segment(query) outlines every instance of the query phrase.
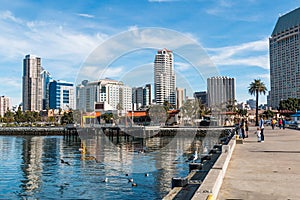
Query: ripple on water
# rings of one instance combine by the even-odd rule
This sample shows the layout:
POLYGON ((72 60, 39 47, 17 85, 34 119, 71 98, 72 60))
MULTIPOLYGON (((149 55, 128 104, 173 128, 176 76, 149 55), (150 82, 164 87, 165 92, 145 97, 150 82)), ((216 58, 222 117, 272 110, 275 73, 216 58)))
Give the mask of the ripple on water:
MULTIPOLYGON (((68 141, 61 136, 41 137, 43 136, 28 137, 16 137, 0 136, 0 199, 14 199, 18 198, 33 199, 45 199, 49 198, 60 199, 96 199, 101 197, 101 199, 161 199, 171 189, 171 177, 186 176, 188 172, 188 164, 185 162, 190 154, 184 152, 181 148, 183 141, 178 141, 179 146, 165 148, 161 149, 161 143, 166 144, 167 138, 161 139, 157 138, 147 141, 153 148, 145 147, 145 142, 140 140, 129 143, 121 143, 116 147, 106 147, 96 146, 98 150, 89 152, 84 156, 96 157, 97 159, 82 160, 81 141, 68 141), (128 182, 128 178, 132 178, 138 187, 132 187, 132 183, 128 182), (146 150, 145 153, 139 153, 140 149, 146 150), (103 182, 104 178, 108 178, 108 182, 103 182), (62 163, 61 159, 70 164, 62 163), (144 176, 146 172, 149 176, 144 176)), ((94 141, 87 141, 93 144, 99 141, 104 142, 103 138, 94 141)))

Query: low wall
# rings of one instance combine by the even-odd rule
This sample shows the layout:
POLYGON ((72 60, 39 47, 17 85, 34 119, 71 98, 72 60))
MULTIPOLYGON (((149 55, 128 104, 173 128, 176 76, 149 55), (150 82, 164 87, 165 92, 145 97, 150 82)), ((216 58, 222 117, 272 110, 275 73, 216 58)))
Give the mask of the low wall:
POLYGON ((231 157, 236 144, 236 139, 233 137, 230 142, 226 145, 222 145, 222 153, 212 168, 207 175, 203 182, 198 189, 194 195, 192 199, 193 200, 200 200, 215 199, 218 195, 220 189, 231 157))

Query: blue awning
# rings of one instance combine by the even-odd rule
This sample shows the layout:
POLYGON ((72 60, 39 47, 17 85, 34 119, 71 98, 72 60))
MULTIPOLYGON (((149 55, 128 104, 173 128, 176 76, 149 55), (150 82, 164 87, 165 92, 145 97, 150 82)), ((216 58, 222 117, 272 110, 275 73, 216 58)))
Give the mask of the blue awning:
POLYGON ((297 111, 295 114, 291 115, 291 117, 300 117, 300 111, 297 111))

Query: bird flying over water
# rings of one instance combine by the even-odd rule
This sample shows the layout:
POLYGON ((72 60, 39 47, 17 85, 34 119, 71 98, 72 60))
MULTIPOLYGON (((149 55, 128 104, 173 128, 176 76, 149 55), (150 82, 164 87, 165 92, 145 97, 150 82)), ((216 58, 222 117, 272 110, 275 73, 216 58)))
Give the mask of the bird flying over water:
POLYGON ((62 159, 60 159, 62 164, 70 165, 70 163, 65 161, 62 159))

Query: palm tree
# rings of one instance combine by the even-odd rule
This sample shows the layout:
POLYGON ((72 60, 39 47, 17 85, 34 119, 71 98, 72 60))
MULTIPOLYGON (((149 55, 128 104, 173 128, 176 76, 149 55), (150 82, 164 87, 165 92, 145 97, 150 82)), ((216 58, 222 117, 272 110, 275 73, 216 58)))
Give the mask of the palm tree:
POLYGON ((267 91, 267 89, 264 83, 259 79, 254 79, 254 82, 251 82, 249 88, 249 90, 248 90, 251 95, 256 95, 256 120, 255 125, 258 126, 258 104, 259 94, 263 93, 265 95, 267 91))

